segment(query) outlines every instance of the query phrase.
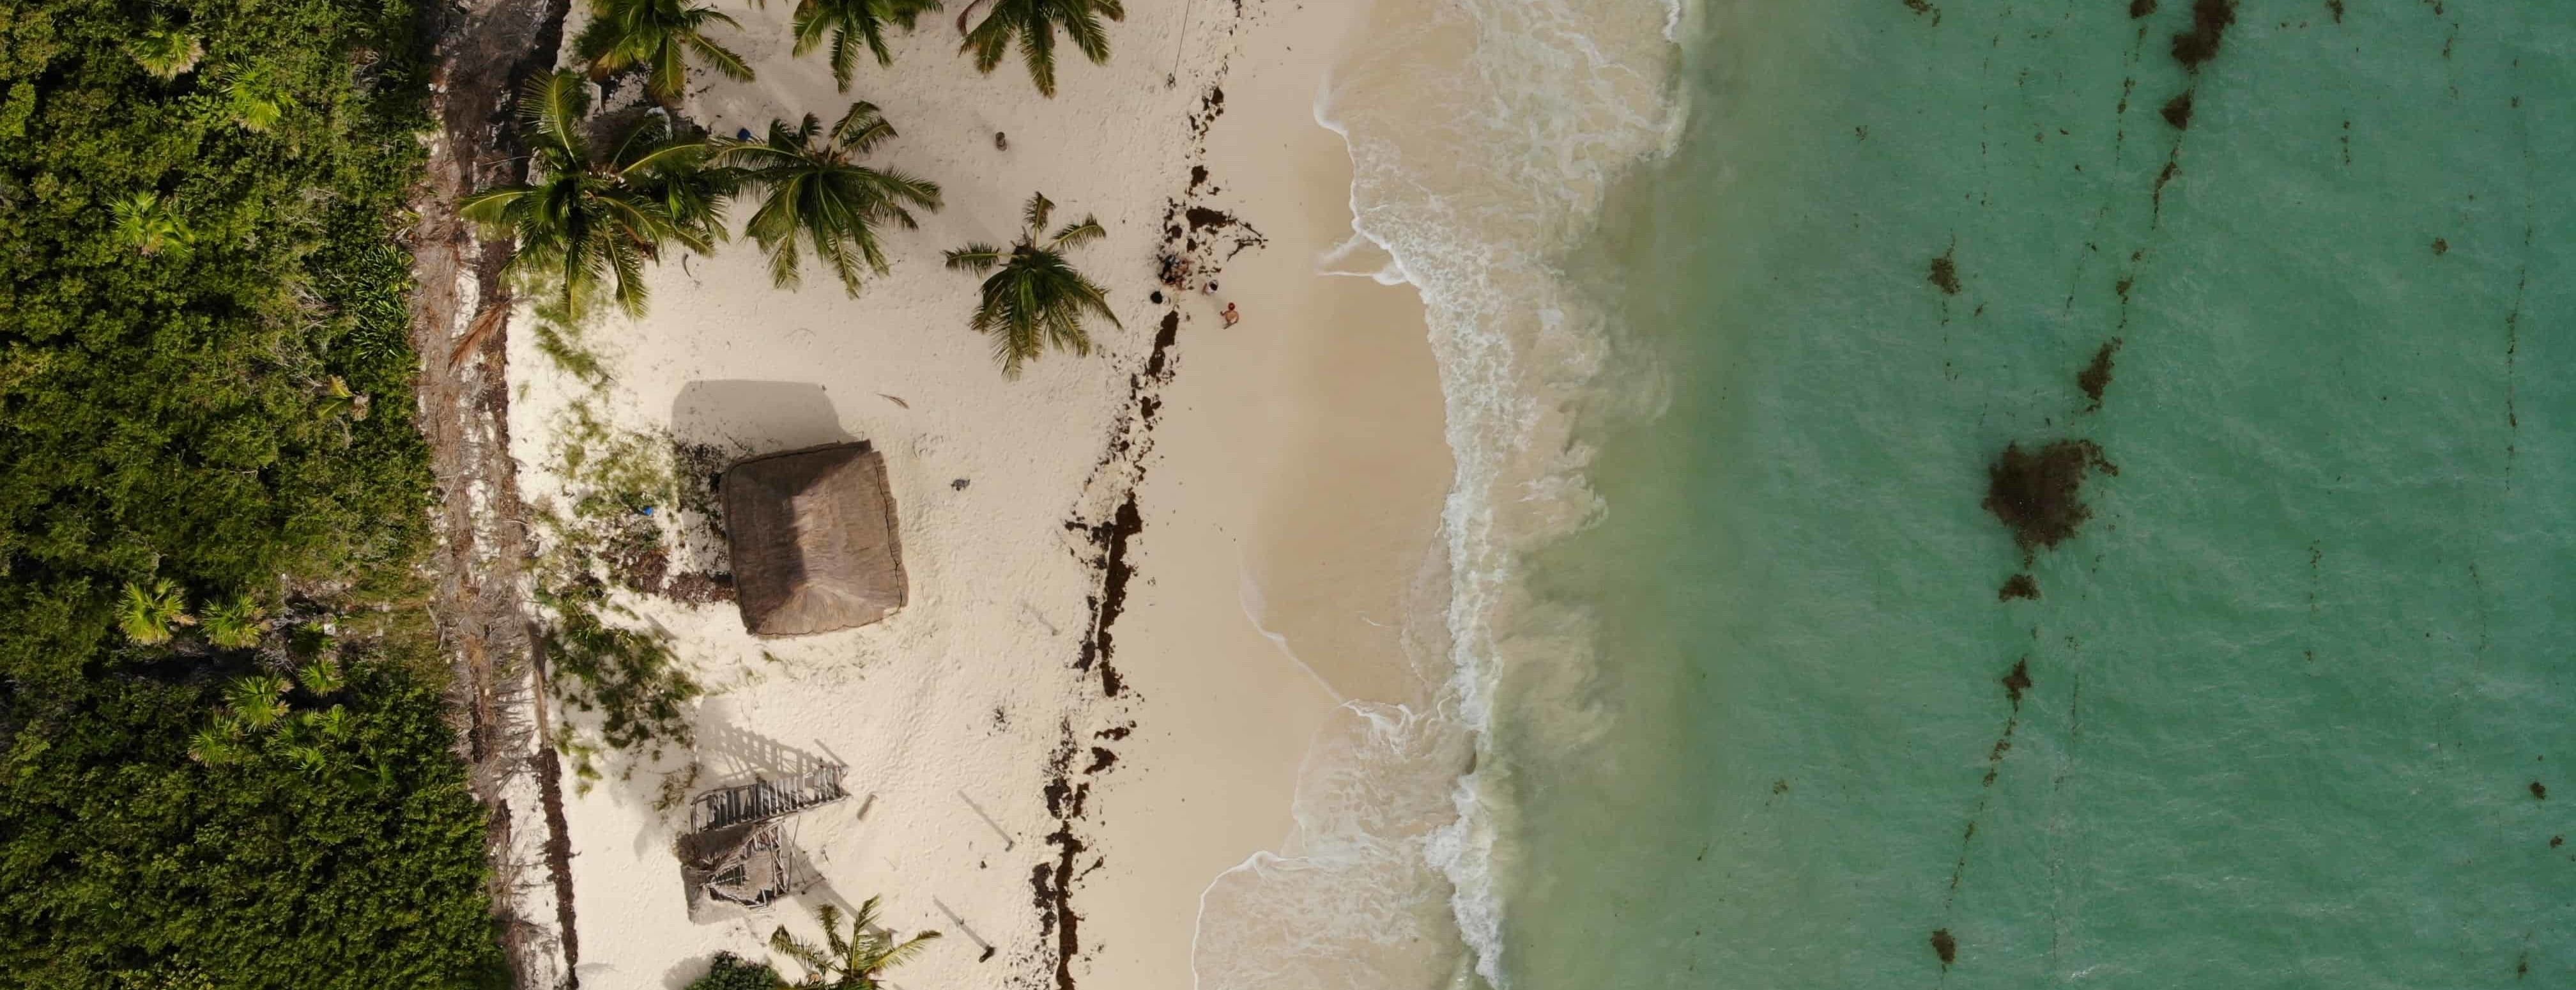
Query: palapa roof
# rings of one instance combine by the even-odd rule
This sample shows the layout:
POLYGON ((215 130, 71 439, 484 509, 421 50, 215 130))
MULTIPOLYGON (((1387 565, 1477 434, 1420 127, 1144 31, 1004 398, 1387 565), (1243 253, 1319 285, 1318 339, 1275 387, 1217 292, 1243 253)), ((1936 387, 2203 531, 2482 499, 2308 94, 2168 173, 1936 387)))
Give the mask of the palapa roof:
POLYGON ((862 441, 768 455, 736 464, 723 474, 721 492, 739 608, 747 629, 757 636, 783 636, 825 632, 871 624, 899 609, 908 600, 895 513, 882 456, 862 441))

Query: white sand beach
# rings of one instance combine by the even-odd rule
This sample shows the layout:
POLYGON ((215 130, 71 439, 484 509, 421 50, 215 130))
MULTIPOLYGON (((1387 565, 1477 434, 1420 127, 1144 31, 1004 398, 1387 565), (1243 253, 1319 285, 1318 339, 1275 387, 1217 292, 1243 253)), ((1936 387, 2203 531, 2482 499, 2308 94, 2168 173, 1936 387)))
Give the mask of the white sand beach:
MULTIPOLYGON (((747 635, 733 603, 623 596, 640 623, 664 630, 707 693, 694 711, 695 752, 605 763, 609 776, 566 800, 580 980, 585 987, 678 988, 723 950, 758 959, 773 928, 812 932, 807 906, 884 895, 887 926, 947 937, 892 977, 897 986, 1189 987, 1200 894, 1217 875, 1285 838, 1296 777, 1310 740, 1343 700, 1409 701, 1422 693, 1399 641, 1450 478, 1437 379, 1414 292, 1317 269, 1349 237, 1348 162, 1338 137, 1314 123, 1313 98, 1359 5, 1198 2, 1130 8, 1106 67, 1064 57, 1055 99, 1039 97, 1016 60, 983 77, 957 54, 953 10, 894 40, 894 66, 862 64, 848 94, 836 93, 823 59, 790 57, 786 4, 730 9, 744 28, 722 39, 752 61, 756 83, 697 77, 688 110, 720 134, 873 101, 901 133, 870 159, 941 183, 946 208, 884 235, 894 268, 853 299, 810 265, 801 291, 776 290, 749 242, 652 269, 649 317, 595 319, 585 338, 610 375, 597 387, 549 361, 530 332, 511 336, 511 435, 530 503, 563 498, 561 436, 580 404, 622 429, 715 448, 729 458, 856 438, 884 453, 896 505, 910 602, 883 623, 843 632, 765 641, 747 635), (1072 255, 1109 293, 1123 327, 1095 326, 1090 357, 1051 353, 1008 381, 968 323, 977 277, 943 269, 938 252, 972 241, 1007 242, 1031 191, 1055 200, 1060 220, 1096 213, 1110 234, 1072 255), (794 817, 791 837, 816 881, 789 902, 689 916, 672 847, 686 794, 819 763, 845 764, 850 798, 794 817), (1219 288, 1155 303, 1157 260, 1175 230, 1219 288), (1229 329, 1217 314, 1230 301, 1244 318, 1229 329)), ((675 551, 672 570, 718 569, 702 542, 675 551)), ((677 510, 659 517, 679 533, 697 523, 677 510)))

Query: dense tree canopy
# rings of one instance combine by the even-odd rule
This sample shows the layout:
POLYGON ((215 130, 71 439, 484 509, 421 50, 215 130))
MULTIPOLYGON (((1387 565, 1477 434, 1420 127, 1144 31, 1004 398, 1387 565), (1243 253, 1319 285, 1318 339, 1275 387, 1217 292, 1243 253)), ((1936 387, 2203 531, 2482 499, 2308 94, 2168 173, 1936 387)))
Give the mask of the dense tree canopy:
POLYGON ((0 617, 0 987, 462 987, 488 982, 498 962, 483 883, 482 812, 466 794, 441 721, 435 657, 396 633, 420 626, 415 566, 424 547, 429 474, 411 410, 402 201, 419 164, 420 30, 407 0, 40 0, 0 0, 0 617), (225 688, 291 657, 345 659, 345 685, 315 679, 341 713, 316 712, 311 736, 246 735, 224 761, 191 759, 189 743, 226 709, 225 688))

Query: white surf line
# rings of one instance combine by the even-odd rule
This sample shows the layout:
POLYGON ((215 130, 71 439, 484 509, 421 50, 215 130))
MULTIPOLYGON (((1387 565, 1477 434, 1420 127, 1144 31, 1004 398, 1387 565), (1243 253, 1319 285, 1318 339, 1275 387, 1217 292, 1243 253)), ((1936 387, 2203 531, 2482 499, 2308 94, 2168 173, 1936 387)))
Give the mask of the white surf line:
POLYGON ((1343 695, 1314 668, 1300 658, 1284 635, 1272 631, 1262 624, 1260 613, 1266 602, 1244 556, 1242 545, 1239 540, 1236 544, 1238 563, 1238 603, 1247 621, 1256 632, 1272 642, 1278 650, 1312 678, 1333 700, 1338 707, 1351 701, 1343 695))

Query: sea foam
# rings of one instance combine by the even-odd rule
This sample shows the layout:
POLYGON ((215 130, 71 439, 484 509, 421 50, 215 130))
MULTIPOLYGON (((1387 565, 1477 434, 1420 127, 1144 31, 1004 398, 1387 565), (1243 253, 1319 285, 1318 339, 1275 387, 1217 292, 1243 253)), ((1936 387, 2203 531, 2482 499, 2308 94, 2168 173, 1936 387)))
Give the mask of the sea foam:
POLYGON ((1611 363, 1603 315, 1566 277, 1560 260, 1591 228, 1605 198, 1625 172, 1669 147, 1683 111, 1673 95, 1674 35, 1688 24, 1686 7, 1649 0, 1379 0, 1317 100, 1316 121, 1343 136, 1351 154, 1354 240, 1324 260, 1326 271, 1411 283, 1423 299, 1442 380, 1456 480, 1442 513, 1445 585, 1418 617, 1430 627, 1407 639, 1438 672, 1433 695, 1399 704, 1347 703, 1320 736, 1302 769, 1294 833, 1278 854, 1260 854, 1216 879, 1204 896, 1193 962, 1201 990, 1286 990, 1507 984, 1503 943, 1511 854, 1511 768, 1488 745, 1502 711, 1540 716, 1513 731, 1594 733, 1572 689, 1589 663, 1585 617, 1529 609, 1521 582, 1525 555, 1594 521, 1603 510, 1583 476, 1590 455, 1573 428, 1611 363))

